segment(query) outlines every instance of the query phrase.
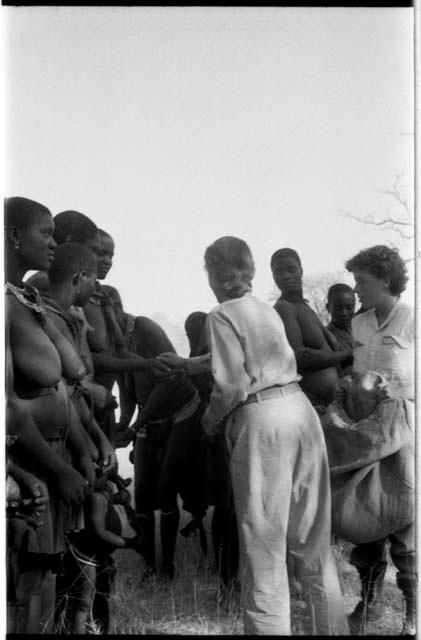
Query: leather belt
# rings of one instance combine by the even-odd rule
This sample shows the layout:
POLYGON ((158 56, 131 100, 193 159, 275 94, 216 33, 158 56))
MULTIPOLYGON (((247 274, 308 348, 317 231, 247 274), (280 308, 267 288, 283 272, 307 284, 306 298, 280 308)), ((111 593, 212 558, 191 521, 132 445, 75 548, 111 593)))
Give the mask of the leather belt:
POLYGON ((247 405, 253 403, 259 402, 280 396, 282 397, 301 390, 300 385, 296 382, 292 382, 285 385, 276 386, 270 387, 249 395, 245 401, 241 406, 247 405))

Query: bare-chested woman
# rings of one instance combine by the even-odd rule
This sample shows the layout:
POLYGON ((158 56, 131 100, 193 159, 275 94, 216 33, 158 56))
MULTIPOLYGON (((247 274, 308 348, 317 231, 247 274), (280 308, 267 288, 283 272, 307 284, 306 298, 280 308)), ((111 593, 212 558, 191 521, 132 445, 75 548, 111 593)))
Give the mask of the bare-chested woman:
POLYGON ((26 541, 26 547, 21 549, 21 579, 17 590, 24 609, 23 633, 51 632, 55 597, 55 580, 51 571, 58 554, 64 550, 64 530, 66 513, 62 504, 77 505, 81 500, 94 474, 92 463, 76 425, 62 377, 61 353, 67 349, 61 334, 47 321, 37 290, 23 284, 23 278, 28 270, 36 269, 47 270, 54 256, 55 243, 52 236, 54 225, 50 211, 41 204, 25 198, 13 197, 5 200, 5 243, 6 311, 8 342, 6 352, 8 377, 8 430, 24 436, 16 443, 19 463, 46 483, 49 495, 48 517, 44 517, 45 524, 34 539, 26 541), (65 446, 71 453, 75 470, 66 461, 65 446))
POLYGON ((329 340, 329 335, 317 316, 303 296, 302 283, 303 271, 300 259, 296 251, 288 248, 276 250, 271 259, 271 267, 274 279, 282 294, 274 306, 283 321, 288 340, 295 353, 298 371, 302 376, 301 387, 314 406, 323 408, 332 401, 334 388, 339 378, 336 366, 352 356, 352 351, 348 350, 335 351, 329 340))

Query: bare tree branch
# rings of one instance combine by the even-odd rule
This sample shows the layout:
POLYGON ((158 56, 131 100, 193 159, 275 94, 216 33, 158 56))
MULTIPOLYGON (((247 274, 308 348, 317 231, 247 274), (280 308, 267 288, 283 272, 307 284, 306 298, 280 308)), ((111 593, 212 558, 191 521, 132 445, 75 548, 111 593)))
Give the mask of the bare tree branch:
POLYGON ((378 226, 390 223, 394 225, 412 226, 412 222, 403 221, 390 217, 391 218, 386 218, 382 220, 375 220, 371 213, 364 217, 360 217, 353 214, 349 212, 343 211, 345 212, 341 212, 341 215, 354 219, 360 222, 371 224, 378 226))
POLYGON ((403 231, 402 227, 406 227, 413 231, 414 225, 412 218, 410 204, 403 194, 401 181, 404 174, 400 173, 395 175, 393 182, 392 187, 383 189, 377 191, 382 194, 390 196, 402 210, 392 213, 389 208, 386 209, 387 217, 381 217, 375 212, 371 212, 364 216, 359 216, 347 211, 340 212, 341 215, 355 220, 361 223, 380 227, 385 231, 391 231, 398 234, 404 240, 411 241, 414 237, 414 233, 407 233, 403 231))

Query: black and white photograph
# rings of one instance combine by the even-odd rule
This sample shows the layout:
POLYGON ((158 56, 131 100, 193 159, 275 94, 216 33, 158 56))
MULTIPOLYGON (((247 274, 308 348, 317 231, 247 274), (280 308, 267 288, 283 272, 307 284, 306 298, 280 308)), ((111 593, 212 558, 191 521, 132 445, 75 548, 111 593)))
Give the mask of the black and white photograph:
POLYGON ((415 241, 417 31, 420 6, 34 6, 2 5, 4 160, 4 358, 5 482, 3 628, 6 635, 324 635, 415 636, 417 628, 416 474, 415 453, 415 285, 419 257, 415 241))

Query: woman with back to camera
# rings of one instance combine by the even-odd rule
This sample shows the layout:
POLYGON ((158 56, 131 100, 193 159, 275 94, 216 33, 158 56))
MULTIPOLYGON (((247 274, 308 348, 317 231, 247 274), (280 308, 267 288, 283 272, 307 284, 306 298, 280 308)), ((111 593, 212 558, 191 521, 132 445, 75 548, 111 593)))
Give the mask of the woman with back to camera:
POLYGON ((205 252, 205 263, 210 285, 219 303, 210 313, 207 322, 207 342, 210 349, 214 382, 209 404, 202 421, 206 434, 216 433, 221 422, 229 415, 226 431, 227 444, 230 451, 230 466, 240 539, 241 591, 244 610, 244 630, 245 634, 290 635, 290 604, 286 558, 287 549, 294 557, 308 611, 304 624, 309 634, 347 634, 348 630, 335 562, 330 547, 331 510, 329 471, 323 434, 317 414, 300 388, 294 353, 287 340, 282 321, 274 309, 250 295, 255 269, 249 246, 242 240, 234 237, 223 237, 214 242, 205 252))
MULTIPOLYGON (((353 359, 353 371, 362 374, 371 370, 382 374, 387 380, 392 397, 403 397, 410 401, 410 408, 414 399, 414 309, 399 298, 405 289, 408 278, 406 266, 396 249, 392 249, 384 245, 376 245, 360 252, 345 263, 346 269, 353 273, 356 285, 354 289, 360 300, 361 305, 366 311, 355 316, 352 321, 352 334, 354 342, 353 359)), ((349 561, 358 569, 361 580, 361 599, 350 617, 351 627, 360 628, 364 621, 373 621, 381 616, 380 594, 387 567, 386 548, 387 538, 354 547, 349 561)), ((389 536, 391 558, 398 571, 396 576, 397 584, 404 596, 405 603, 404 634, 415 634, 416 594, 415 529, 415 513, 414 522, 389 536)))

